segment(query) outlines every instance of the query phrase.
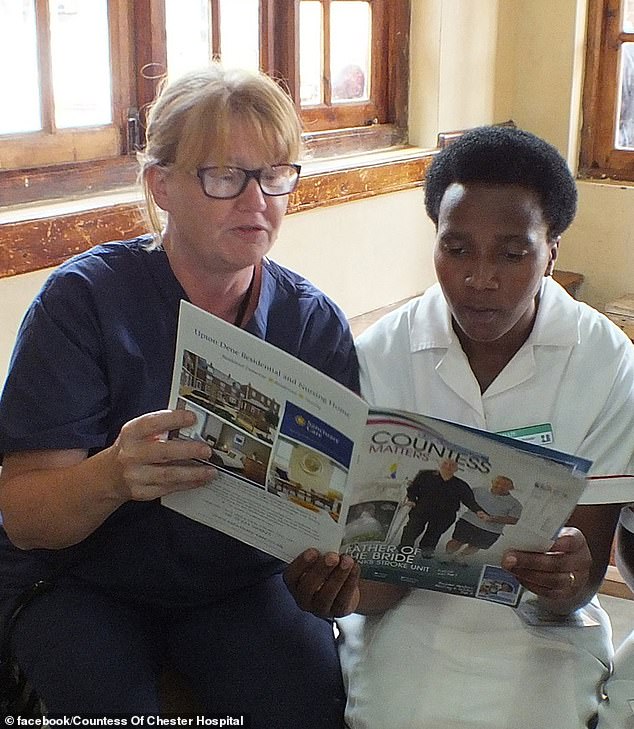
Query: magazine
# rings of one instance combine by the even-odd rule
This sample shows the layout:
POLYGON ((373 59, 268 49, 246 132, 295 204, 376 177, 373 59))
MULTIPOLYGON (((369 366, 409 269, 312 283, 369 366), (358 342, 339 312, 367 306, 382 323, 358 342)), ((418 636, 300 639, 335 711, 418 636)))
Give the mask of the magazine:
POLYGON ((352 554, 361 565, 363 577, 475 597, 515 606, 520 598, 520 584, 499 565, 506 548, 542 551, 549 548, 558 529, 566 522, 585 487, 590 461, 535 445, 530 438, 515 439, 417 414, 369 407, 363 399, 300 360, 186 302, 182 302, 169 407, 188 409, 196 414, 196 424, 172 433, 171 437, 203 440, 212 448, 210 460, 219 475, 203 487, 162 497, 164 505, 289 563, 307 547, 352 554))

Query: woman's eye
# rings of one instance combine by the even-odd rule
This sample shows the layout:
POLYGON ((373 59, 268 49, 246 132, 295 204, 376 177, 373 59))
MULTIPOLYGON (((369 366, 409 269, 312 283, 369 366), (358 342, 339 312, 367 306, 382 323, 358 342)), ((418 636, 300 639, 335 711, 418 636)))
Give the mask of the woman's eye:
POLYGON ((502 255, 508 260, 512 262, 517 262, 522 261, 526 254, 526 251, 507 251, 502 255))
POLYGON ((459 256, 464 255, 467 251, 466 247, 461 245, 444 245, 444 250, 448 255, 453 256, 459 256))

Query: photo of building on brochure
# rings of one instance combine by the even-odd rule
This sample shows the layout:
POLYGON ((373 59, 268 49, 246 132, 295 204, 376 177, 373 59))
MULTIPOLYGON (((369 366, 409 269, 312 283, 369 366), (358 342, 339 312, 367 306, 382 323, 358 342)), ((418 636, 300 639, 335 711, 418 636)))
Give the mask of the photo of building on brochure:
POLYGON ((183 355, 177 407, 193 411, 197 418, 195 425, 180 430, 178 437, 200 439, 209 444, 212 449, 210 461, 217 468, 264 488, 276 428, 279 422, 281 404, 246 383, 239 383, 227 373, 220 371, 204 358, 185 349, 183 355))
POLYGON ((219 470, 238 478, 302 508, 314 512, 325 511, 336 523, 339 519, 353 444, 340 433, 308 412, 289 402, 281 404, 248 383, 241 383, 218 369, 204 358, 184 349, 177 406, 196 413, 197 421, 192 427, 180 429, 176 437, 201 439, 211 446, 212 454, 209 460, 219 470))
POLYGON ((527 467, 526 460, 519 453, 517 460, 491 442, 482 452, 469 448, 469 434, 461 433, 460 446, 406 418, 376 417, 369 420, 361 458, 366 476, 357 474, 354 503, 348 510, 342 548, 361 562, 364 577, 467 596, 515 606, 521 597, 521 587, 516 578, 499 567, 503 551, 509 547, 542 549, 548 547, 555 532, 568 517, 574 502, 554 485, 539 481, 539 472, 527 467))

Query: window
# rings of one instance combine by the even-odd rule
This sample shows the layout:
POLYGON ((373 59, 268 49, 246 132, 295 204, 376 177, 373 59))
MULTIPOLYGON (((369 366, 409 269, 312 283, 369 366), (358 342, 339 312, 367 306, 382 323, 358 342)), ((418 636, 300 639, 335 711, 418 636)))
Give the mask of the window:
POLYGON ((580 164, 580 174, 585 177, 621 179, 634 181, 634 0, 590 0, 588 20, 588 41, 584 90, 582 140, 580 164))
POLYGON ((381 98, 382 90, 379 81, 383 59, 378 42, 374 48, 372 40, 381 38, 382 19, 381 6, 367 2, 315 1, 303 1, 299 5, 299 44, 300 48, 299 95, 302 113, 309 126, 319 129, 369 125, 385 120, 385 110, 381 98), (374 65, 375 78, 371 77, 374 65))
POLYGON ((39 4, 38 9, 32 0, 0 0, 0 16, 4 19, 0 28, 0 66, 3 70, 0 92, 3 100, 0 129, 2 167, 31 166, 48 162, 114 155, 118 149, 117 129, 114 123, 111 100, 110 45, 108 30, 108 8, 106 0, 96 0, 90 3, 66 2, 39 4))
POLYGON ((114 189, 134 182, 136 168, 134 153, 142 137, 143 111, 154 96, 159 79, 166 73, 174 76, 219 56, 226 64, 260 68, 283 80, 297 104, 305 124, 307 145, 313 155, 322 156, 380 149, 405 142, 410 0, 90 0, 0 0, 0 67, 12 70, 0 79, 0 198, 6 205, 114 189))

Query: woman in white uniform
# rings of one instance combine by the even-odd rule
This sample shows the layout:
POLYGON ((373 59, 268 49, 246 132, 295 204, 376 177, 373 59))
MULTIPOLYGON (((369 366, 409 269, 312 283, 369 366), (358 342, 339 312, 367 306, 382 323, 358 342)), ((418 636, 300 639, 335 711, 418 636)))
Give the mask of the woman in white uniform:
MULTIPOLYGON (((561 237, 576 213, 576 186, 564 159, 551 145, 520 129, 487 126, 467 133, 437 155, 426 180, 426 208, 437 229, 434 260, 439 284, 367 330, 358 341, 363 394, 371 404, 416 411, 496 432, 540 425, 555 448, 593 460, 593 474, 621 473, 634 453, 634 349, 623 333, 598 312, 573 299, 551 278, 561 237)), ((341 633, 340 657, 348 694, 346 718, 351 729, 404 729, 529 728, 578 729, 594 725, 602 687, 612 658, 610 622, 594 597, 605 572, 620 504, 579 505, 548 554, 507 552, 503 562, 539 600, 544 611, 559 616, 575 613, 574 625, 529 624, 513 609, 459 596, 360 581, 349 558, 309 550, 287 569, 286 580, 303 609, 338 616, 358 612, 338 622, 341 633)))

